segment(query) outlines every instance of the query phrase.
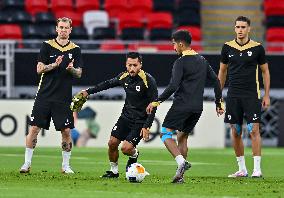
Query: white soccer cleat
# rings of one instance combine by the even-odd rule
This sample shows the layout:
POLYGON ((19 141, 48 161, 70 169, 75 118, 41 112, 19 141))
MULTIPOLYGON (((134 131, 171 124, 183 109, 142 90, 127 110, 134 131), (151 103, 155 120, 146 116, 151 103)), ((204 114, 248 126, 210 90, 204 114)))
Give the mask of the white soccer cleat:
POLYGON ((260 170, 254 170, 251 176, 253 178, 261 178, 262 176, 262 174, 260 170))
POLYGON ((173 179, 172 183, 184 183, 183 174, 184 176, 185 171, 187 171, 191 166, 191 164, 187 161, 184 162, 184 163, 179 166, 178 167, 176 171, 176 174, 173 179))
POLYGON ((244 177, 248 177, 248 175, 247 171, 238 171, 234 173, 227 176, 230 178, 244 177))
POLYGON ((70 166, 64 166, 66 167, 62 167, 62 171, 61 172, 65 174, 74 174, 74 172, 71 168, 70 166))
POLYGON ((20 169, 20 173, 29 173, 30 172, 31 164, 32 163, 29 163, 25 162, 20 169))

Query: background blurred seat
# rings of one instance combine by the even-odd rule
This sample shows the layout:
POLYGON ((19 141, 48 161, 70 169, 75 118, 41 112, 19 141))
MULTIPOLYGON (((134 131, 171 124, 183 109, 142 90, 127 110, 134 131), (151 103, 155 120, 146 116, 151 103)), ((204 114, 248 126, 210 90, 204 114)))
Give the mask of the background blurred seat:
POLYGON ((175 0, 153 0, 153 10, 156 11, 163 11, 174 12, 175 8, 175 0))
POLYGON ((171 14, 166 12, 159 12, 157 13, 152 13, 147 16, 147 27, 148 29, 157 28, 172 28, 173 24, 173 19, 171 14))
POLYGON ((35 15, 35 22, 36 24, 40 24, 44 25, 47 24, 51 24, 55 25, 56 23, 56 19, 53 13, 49 12, 37 12, 35 15))
POLYGON ((81 14, 73 11, 67 10, 61 10, 59 11, 58 11, 55 13, 55 17, 58 18, 63 17, 67 17, 71 19, 72 19, 72 26, 81 26, 82 24, 82 18, 81 14))
POLYGON ((86 28, 89 35, 92 35, 94 28, 101 27, 108 27, 109 25, 109 17, 107 12, 103 11, 88 11, 83 14, 83 21, 85 28, 86 28))
POLYGON ((73 7, 74 9, 73 5, 73 1, 71 0, 50 0, 50 4, 52 12, 57 13, 57 12, 66 11, 74 12, 73 7))
POLYGON ((112 18, 116 18, 122 13, 126 13, 128 9, 128 1, 126 0, 105 0, 104 9, 105 7, 105 9, 108 13, 111 19, 112 18))
POLYGON ((0 25, 0 39, 22 39, 22 34, 21 27, 19 25, 15 24, 9 24, 5 25, 0 25))
POLYGON ((73 27, 72 29, 71 36, 70 34, 71 39, 82 39, 80 40, 88 39, 88 37, 87 30, 83 27, 73 27))
POLYGON ((105 40, 107 41, 103 41, 101 44, 100 49, 103 51, 124 51, 126 48, 123 42, 122 42, 115 40, 105 40))
POLYGON ((154 28, 150 30, 149 37, 150 40, 163 40, 170 41, 171 39, 172 33, 172 29, 168 28, 154 28))
POLYGON ((24 0, 3 0, 1 1, 0 2, 1 6, 1 10, 4 11, 17 11, 17 10, 19 11, 24 10, 25 4, 24 0))
POLYGON ((20 25, 29 24, 33 22, 32 16, 27 12, 23 11, 22 11, 15 11, 11 13, 11 22, 13 23, 22 24, 20 25))
POLYGON ((144 38, 144 28, 124 28, 121 33, 121 39, 126 40, 143 40, 144 38))
POLYGON ((93 31, 93 36, 92 34, 93 39, 115 39, 116 37, 116 33, 114 28, 110 27, 105 28, 103 27, 97 27, 99 28, 95 28, 93 31))
POLYGON ((35 25, 26 25, 22 27, 22 34, 24 39, 39 39, 43 38, 42 33, 43 35, 41 26, 35 25))
POLYGON ((34 15, 39 12, 48 12, 48 0, 25 0, 25 7, 27 11, 28 12, 33 15, 34 15))
POLYGON ((76 12, 78 12, 82 14, 86 11, 91 10, 98 10, 100 8, 100 4, 99 0, 76 0, 75 8, 76 12))
POLYGON ((130 0, 129 3, 129 12, 134 12, 139 14, 141 18, 142 16, 143 18, 147 16, 147 14, 151 13, 153 9, 153 4, 152 0, 130 0))

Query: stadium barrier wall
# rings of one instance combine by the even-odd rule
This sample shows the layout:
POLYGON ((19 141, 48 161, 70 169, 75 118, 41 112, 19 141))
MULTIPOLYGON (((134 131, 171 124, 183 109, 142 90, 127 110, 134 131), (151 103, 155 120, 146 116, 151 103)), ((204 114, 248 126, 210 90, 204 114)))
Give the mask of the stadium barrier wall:
MULTIPOLYGON (((33 105, 33 100, 0 100, 0 146, 25 146, 25 138, 28 128, 28 121, 33 105)), ((192 148, 223 148, 225 145, 225 126, 223 122, 223 117, 217 117, 215 110, 215 106, 214 102, 204 102, 204 110, 198 123, 194 130, 192 135, 189 136, 189 146, 192 148)), ((87 146, 94 147, 107 147, 107 143, 112 129, 120 115, 124 102, 122 101, 88 101, 85 106, 89 107, 96 112, 96 122, 99 124, 100 128, 97 138, 90 139, 87 146)), ((151 129, 150 141, 148 142, 141 141, 138 147, 164 147, 159 137, 159 133, 164 118, 171 105, 171 102, 164 102, 158 109, 155 120, 151 129)), ((55 131, 53 124, 51 124, 49 131, 44 130, 40 132, 38 139, 38 146, 61 146, 61 133, 55 131)), ((82 131, 87 128, 85 121, 79 119, 76 124, 77 131, 82 131)))

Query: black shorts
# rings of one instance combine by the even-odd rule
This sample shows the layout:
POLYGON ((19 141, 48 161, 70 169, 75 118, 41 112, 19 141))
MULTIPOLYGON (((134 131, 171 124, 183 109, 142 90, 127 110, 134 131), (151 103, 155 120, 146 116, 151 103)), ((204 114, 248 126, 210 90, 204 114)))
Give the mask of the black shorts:
POLYGON ((202 112, 189 112, 178 110, 174 110, 176 109, 172 106, 169 110, 166 116, 162 125, 162 127, 166 127, 167 128, 176 130, 190 134, 192 132, 200 117, 202 112))
POLYGON ((260 122, 261 112, 261 103, 260 99, 254 98, 227 98, 226 101, 226 110, 224 123, 237 124, 242 124, 244 119, 246 119, 247 123, 258 123, 260 122))
POLYGON ((135 147, 136 147, 142 138, 142 136, 140 136, 141 129, 143 128, 143 123, 135 123, 134 121, 130 120, 123 116, 120 116, 117 122, 113 128, 111 133, 111 137, 112 136, 120 140, 120 141, 124 141, 125 140, 129 142, 135 147))
POLYGON ((53 102, 47 101, 43 101, 35 100, 30 120, 30 125, 33 126, 37 126, 48 130, 50 125, 51 117, 57 131, 61 131, 62 129, 69 128, 71 129, 74 128, 74 120, 72 111, 71 111, 68 103, 53 102))

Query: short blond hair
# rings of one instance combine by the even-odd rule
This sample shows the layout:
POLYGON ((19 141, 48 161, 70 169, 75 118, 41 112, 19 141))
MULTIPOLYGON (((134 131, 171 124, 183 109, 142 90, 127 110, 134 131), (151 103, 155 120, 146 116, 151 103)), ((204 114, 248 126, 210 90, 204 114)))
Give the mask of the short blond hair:
POLYGON ((72 27, 72 20, 70 18, 66 17, 60 17, 62 18, 58 18, 56 22, 57 27, 58 25, 58 23, 61 22, 67 22, 71 25, 69 26, 72 27))

